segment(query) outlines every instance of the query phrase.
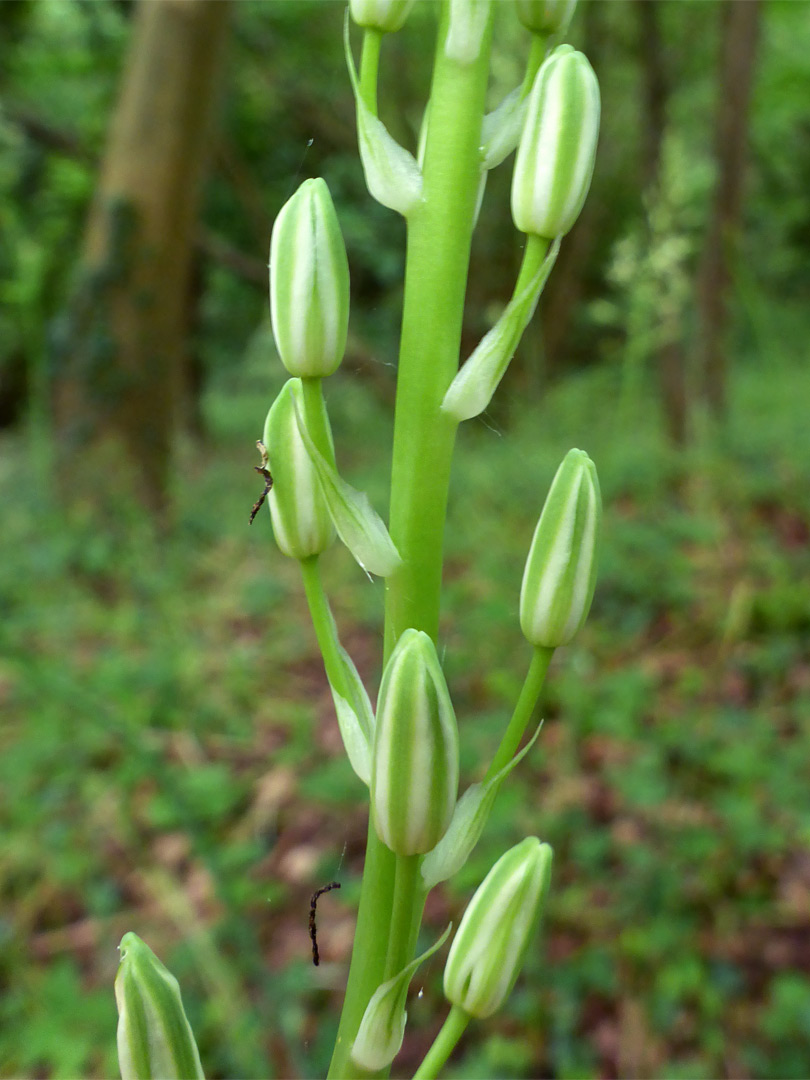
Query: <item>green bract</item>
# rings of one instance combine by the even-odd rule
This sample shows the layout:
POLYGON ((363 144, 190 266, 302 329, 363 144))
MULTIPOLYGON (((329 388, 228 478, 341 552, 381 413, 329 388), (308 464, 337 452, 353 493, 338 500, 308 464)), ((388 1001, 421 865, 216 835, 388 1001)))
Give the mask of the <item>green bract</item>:
POLYGON ((573 15, 577 0, 515 0, 519 19, 526 27, 534 33, 546 35, 565 33, 573 15))
POLYGON ((560 246, 558 238, 551 245, 550 250, 529 281, 512 299, 494 327, 487 333, 455 377, 444 398, 441 409, 459 422, 478 415, 487 408, 516 350, 525 329, 534 314, 542 290, 555 263, 560 246))
POLYGON ((351 1054, 352 1059, 356 1064, 369 1071, 377 1071, 386 1068, 393 1060, 401 1048, 407 1017, 405 1009, 407 992, 412 978, 418 967, 442 946, 450 932, 452 926, 448 926, 444 933, 431 947, 410 963, 397 975, 380 986, 372 997, 365 1011, 351 1054))
POLYGON ((468 905, 450 950, 444 974, 444 993, 450 1002, 478 1019, 488 1017, 502 1005, 509 994, 521 969, 526 952, 538 924, 550 879, 552 852, 551 847, 530 836, 508 851, 496 862, 468 905))
POLYGON ((443 836, 452 818, 458 792, 459 762, 458 733, 454 710, 433 642, 427 634, 410 628, 402 634, 384 670, 379 694, 373 746, 371 796, 376 829, 381 840, 398 855, 413 855, 428 852, 443 836))
POLYGON ((120 963, 115 982, 115 994, 119 1015, 117 1038, 118 1057, 122 1080, 187 1080, 204 1077, 194 1037, 183 1008, 178 982, 147 945, 133 933, 126 933, 120 944, 120 963))
POLYGON ((554 648, 567 644, 585 622, 594 593, 601 519, 601 497, 595 466, 586 453, 573 448, 565 457, 554 478, 535 531, 525 568, 520 597, 520 621, 523 634, 535 646, 554 648))
POLYGON ((375 29, 384 33, 398 31, 404 24, 416 0, 350 0, 350 12, 355 23, 365 28, 375 29))
POLYGON ((344 24, 344 48, 349 76, 355 98, 358 133, 358 146, 369 193, 381 204, 406 216, 422 201, 423 181, 421 170, 414 156, 392 138, 385 126, 371 110, 363 98, 357 73, 351 52, 348 11, 344 24))
POLYGON ((519 231, 552 239, 568 232, 578 217, 589 189, 593 171, 600 117, 600 95, 596 76, 585 56, 568 45, 561 45, 548 57, 539 70, 530 95, 525 124, 517 152, 512 185, 512 216, 519 231))
MULTIPOLYGON (((298 402, 299 415, 303 415, 302 388, 300 379, 289 379, 267 414, 263 436, 274 484, 267 498, 276 541, 284 554, 299 559, 319 554, 329 547, 334 537, 334 529, 318 478, 299 430, 299 420, 295 407, 298 402)), ((331 433, 322 401, 324 427, 331 433)))
POLYGON ((325 181, 319 178, 305 181, 280 211, 273 228, 270 251, 270 300, 272 325, 278 352, 287 370, 295 377, 324 377, 332 374, 340 364, 345 350, 349 312, 349 274, 347 256, 336 213, 325 181))

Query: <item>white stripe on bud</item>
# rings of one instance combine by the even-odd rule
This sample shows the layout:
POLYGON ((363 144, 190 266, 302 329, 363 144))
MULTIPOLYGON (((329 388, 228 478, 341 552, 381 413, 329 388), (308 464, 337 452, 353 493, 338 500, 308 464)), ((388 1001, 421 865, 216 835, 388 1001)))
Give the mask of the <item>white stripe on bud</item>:
POLYGON ((118 1057, 122 1080, 151 1080, 154 1076, 171 1080, 193 1080, 204 1077, 194 1037, 184 1011, 178 982, 147 945, 133 933, 126 933, 120 944, 120 963, 115 981, 115 994, 119 1015, 117 1038, 118 1057))
POLYGON ((535 646, 554 648, 567 644, 586 621, 595 587, 601 520, 601 497, 595 465, 584 451, 572 449, 566 456, 555 475, 534 534, 523 577, 520 600, 520 621, 523 634, 535 646))
POLYGON ((597 78, 585 56, 568 45, 560 45, 545 61, 538 72, 531 92, 525 124, 517 152, 512 185, 512 214, 516 227, 524 233, 539 235, 550 239, 568 232, 580 213, 589 189, 593 172, 600 117, 600 96, 597 78))
POLYGON ((433 642, 427 634, 410 628, 400 638, 385 668, 379 694, 373 746, 371 796, 376 829, 381 840, 398 855, 424 854, 436 845, 450 825, 458 793, 459 757, 457 722, 449 693, 433 642))
POLYGON ((444 973, 444 993, 449 1001, 476 1018, 486 1018, 500 1008, 512 990, 537 927, 550 880, 552 853, 550 846, 530 836, 508 851, 496 862, 468 905, 450 950, 444 973))
MULTIPOLYGON (((289 379, 267 414, 263 436, 274 484, 267 498, 277 544, 283 553, 298 560, 322 553, 334 540, 334 528, 310 455, 300 433, 299 416, 303 416, 302 386, 300 379, 289 379)), ((332 437, 323 404, 324 426, 332 437)))
POLYGON ((349 272, 346 252, 335 209, 325 181, 319 178, 305 181, 281 210, 274 224, 270 250, 270 301, 272 326, 279 355, 290 374, 302 377, 324 377, 332 374, 341 362, 346 346, 349 312, 349 272))
POLYGON ((384 33, 398 31, 404 24, 416 0, 350 0, 350 10, 352 18, 356 24, 364 28, 376 29, 384 33))

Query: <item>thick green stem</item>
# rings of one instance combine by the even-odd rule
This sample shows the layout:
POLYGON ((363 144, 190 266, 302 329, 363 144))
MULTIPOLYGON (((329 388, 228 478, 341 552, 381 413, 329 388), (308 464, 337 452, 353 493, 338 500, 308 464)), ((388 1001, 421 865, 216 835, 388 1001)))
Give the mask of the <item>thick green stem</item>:
POLYGON ((390 923, 387 954, 384 978, 389 979, 400 972, 412 958, 412 916, 413 898, 419 883, 419 871, 420 855, 407 856, 397 855, 394 899, 390 923))
POLYGON ((453 1006, 445 1022, 431 1047, 414 1076, 414 1080, 435 1080, 440 1070, 455 1047, 471 1020, 471 1016, 458 1006, 453 1006))
POLYGON ((485 781, 489 780, 509 763, 518 749, 539 697, 554 650, 549 648, 537 647, 534 652, 530 666, 509 724, 485 776, 485 781))
MULTIPOLYGON (((313 624, 329 682, 344 696, 349 699, 352 691, 346 683, 335 625, 323 587, 317 555, 300 562, 305 590, 313 624)), ((395 875, 395 856, 379 840, 370 817, 363 880, 363 894, 371 910, 391 910, 395 875)), ((344 1009, 335 1049, 335 1060, 341 1060, 343 1068, 350 1068, 348 1056, 351 1046, 344 1033, 344 1022, 353 1041, 366 1004, 356 1001, 352 1011, 344 1009)), ((364 937, 363 959, 382 973, 386 961, 387 941, 385 934, 375 934, 364 937)))
MULTIPOLYGON (((450 4, 443 3, 433 78, 423 168, 423 200, 409 217, 405 291, 396 402, 390 514, 390 531, 404 564, 387 582, 385 648, 386 657, 403 631, 411 626, 437 637, 442 564, 442 545, 451 462, 456 424, 440 412, 440 404, 457 369, 474 212, 480 173, 481 129, 488 77, 492 19, 491 10, 478 58, 463 66, 444 55, 450 4)), ((393 857, 370 829, 354 949, 340 1027, 329 1077, 352 1076, 349 1053, 368 1000, 383 980, 385 956, 380 963, 380 942, 385 955, 392 908, 393 857)), ((409 939, 415 940, 413 925, 422 890, 415 881, 410 891, 409 939)))
POLYGON ((405 290, 397 388, 390 514, 390 533, 404 561, 401 567, 386 583, 386 653, 390 651, 401 633, 412 626, 437 638, 443 550, 442 545, 451 460, 457 424, 439 410, 447 389, 457 371, 473 221, 480 171, 480 139, 489 61, 491 19, 478 59, 465 67, 445 57, 443 49, 449 10, 444 4, 432 87, 423 166, 423 201, 409 216, 405 290))

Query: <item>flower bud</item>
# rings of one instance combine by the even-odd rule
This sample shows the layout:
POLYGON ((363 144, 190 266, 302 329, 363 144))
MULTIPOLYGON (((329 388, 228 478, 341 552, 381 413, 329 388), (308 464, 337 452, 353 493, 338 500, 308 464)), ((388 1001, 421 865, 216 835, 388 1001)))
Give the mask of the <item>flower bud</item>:
MULTIPOLYGON (((289 379, 266 416, 263 440, 268 456, 273 485, 267 499, 277 544, 283 553, 299 560, 321 553, 329 547, 334 537, 334 528, 314 467, 298 427, 296 405, 301 418, 304 413, 302 387, 299 379, 289 379)), ((321 399, 324 424, 331 437, 328 419, 321 399)))
POLYGON ((154 1077, 188 1080, 203 1077, 198 1050, 183 1008, 178 982, 147 945, 133 933, 126 933, 120 944, 120 963, 115 982, 115 994, 119 1015, 117 1038, 118 1057, 122 1080, 150 1080, 154 1077))
POLYGON ((508 851, 496 862, 468 905, 450 950, 444 973, 444 993, 449 1001, 479 1019, 488 1017, 502 1005, 513 988, 540 918, 550 879, 552 856, 552 848, 534 837, 529 837, 508 851))
POLYGON ((355 23, 361 27, 375 29, 384 33, 398 31, 404 24, 416 0, 350 0, 350 12, 355 23))
POLYGON ((568 232, 580 213, 589 189, 593 172, 600 117, 600 98, 598 81, 586 57, 568 45, 561 45, 551 53, 538 71, 529 99, 527 115, 515 162, 511 200, 513 221, 520 231, 551 239, 568 232))
POLYGON ((571 449, 556 472, 535 531, 524 572, 520 600, 520 621, 523 634, 535 646, 554 648, 567 644, 585 622, 594 594, 601 520, 601 497, 595 466, 584 450, 571 449))
POLYGON ((534 33, 543 35, 564 34, 569 25, 578 0, 515 0, 518 16, 523 25, 534 33))
POLYGON ((270 251, 270 300, 273 331, 279 355, 290 374, 302 377, 324 377, 332 374, 340 364, 345 350, 348 328, 349 304, 349 273, 346 252, 335 209, 325 181, 319 178, 305 181, 282 208, 273 227, 270 251))
POLYGON ((427 634, 410 628, 400 638, 384 670, 379 694, 372 757, 371 796, 377 832, 381 840, 397 854, 410 855, 424 853, 432 849, 445 833, 452 818, 458 792, 459 758, 457 723, 449 693, 433 642, 427 634))

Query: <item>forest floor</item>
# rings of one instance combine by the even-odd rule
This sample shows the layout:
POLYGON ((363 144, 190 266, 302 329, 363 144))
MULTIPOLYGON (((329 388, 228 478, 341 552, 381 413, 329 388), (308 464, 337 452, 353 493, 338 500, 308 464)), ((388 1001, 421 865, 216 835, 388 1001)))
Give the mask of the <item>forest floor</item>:
MULTIPOLYGON (((598 465, 605 504, 605 540, 592 618, 575 643, 555 656, 540 711, 546 721, 538 743, 508 781, 479 847, 456 879, 430 895, 424 941, 459 916, 470 893, 500 852, 529 833, 555 847, 554 882, 542 937, 504 1013, 471 1030, 447 1076, 803 1077, 810 1074, 810 572, 810 372, 806 369, 740 371, 724 436, 675 454, 660 442, 655 405, 642 400, 630 418, 605 407, 614 391, 605 371, 572 378, 551 392, 535 417, 524 411, 461 431, 447 536, 446 586, 440 641, 460 723, 464 783, 480 779, 530 660, 516 620, 523 561, 552 472, 570 445, 587 449, 598 465)), ((253 389, 207 403, 213 434, 204 450, 186 448, 174 529, 163 538, 123 500, 112 509, 42 500, 32 483, 30 449, 19 436, 4 436, 0 484, 4 513, 4 556, 0 564, 0 830, 0 1076, 101 1077, 116 1075, 112 987, 122 933, 136 930, 178 975, 209 1077, 324 1075, 335 1030, 353 932, 366 826, 362 788, 345 760, 295 564, 277 553, 266 514, 246 527, 261 482, 252 471, 257 395, 253 389), (318 904, 320 968, 310 963, 309 894, 333 878, 343 885, 318 904)), ((342 375, 329 396, 339 460, 348 478, 385 508, 387 412, 342 375)), ((379 676, 383 584, 369 582, 341 548, 324 557, 327 584, 342 638, 374 696, 379 676)), ((425 966, 396 1075, 411 1075, 443 1017, 440 954, 425 966)))

